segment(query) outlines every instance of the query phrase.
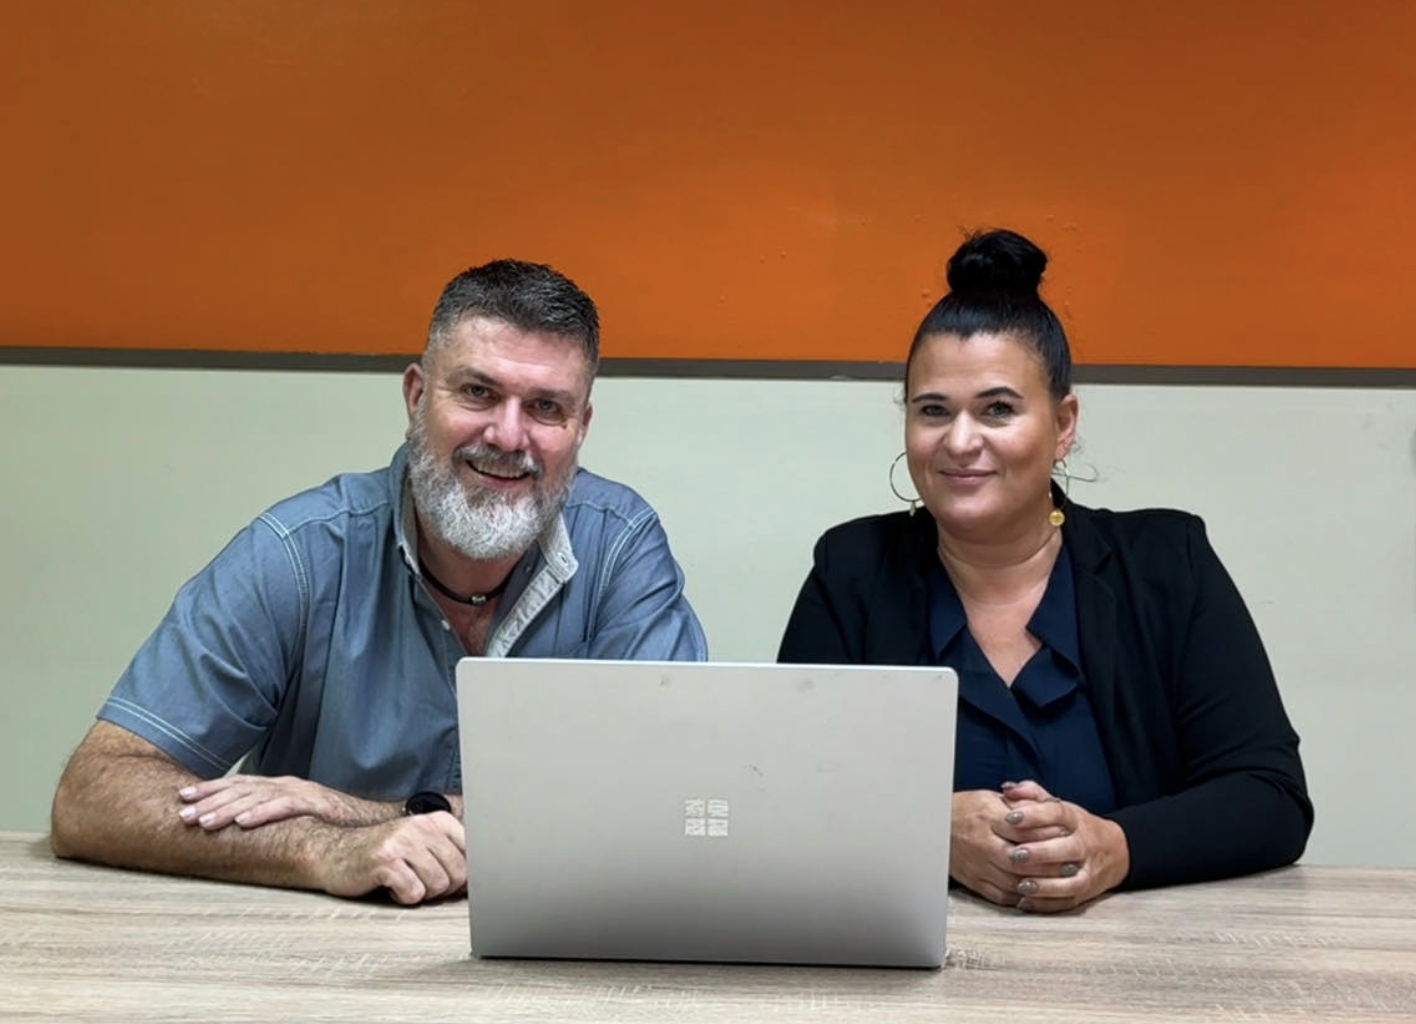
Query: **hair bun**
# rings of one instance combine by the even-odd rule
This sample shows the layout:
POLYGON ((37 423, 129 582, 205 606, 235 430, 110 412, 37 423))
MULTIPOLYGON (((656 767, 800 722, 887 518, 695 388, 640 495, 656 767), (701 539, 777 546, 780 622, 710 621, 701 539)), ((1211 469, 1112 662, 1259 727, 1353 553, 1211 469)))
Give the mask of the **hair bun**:
POLYGON ((1036 297, 1047 262, 1047 255, 1027 238, 1006 229, 971 234, 948 261, 947 279, 950 290, 960 295, 983 294, 1036 297))

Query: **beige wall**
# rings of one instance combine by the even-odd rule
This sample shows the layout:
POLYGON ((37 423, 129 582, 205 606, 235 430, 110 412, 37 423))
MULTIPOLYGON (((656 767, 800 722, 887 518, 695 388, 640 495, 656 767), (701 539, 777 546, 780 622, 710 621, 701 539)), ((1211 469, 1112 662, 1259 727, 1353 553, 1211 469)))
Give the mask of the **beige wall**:
MULTIPOLYGON (((162 613, 175 588, 264 505, 340 471, 383 464, 402 432, 396 375, 0 367, 0 678, 6 705, 0 728, 0 827, 41 828, 61 765, 131 654, 162 613)), ((1083 457, 1101 476, 1073 493, 1084 503, 1118 508, 1168 504, 1199 511, 1260 624, 1303 746, 1318 818, 1309 862, 1416 865, 1416 819, 1391 809, 1416 787, 1416 766, 1403 755, 1416 699, 1416 390, 1091 386, 1081 388, 1083 457)), ((885 485, 886 467, 901 445, 894 388, 887 384, 604 379, 596 386, 597 414, 583 457, 587 466, 636 485, 661 511, 717 659, 770 660, 818 532, 842 518, 895 507, 885 485)))

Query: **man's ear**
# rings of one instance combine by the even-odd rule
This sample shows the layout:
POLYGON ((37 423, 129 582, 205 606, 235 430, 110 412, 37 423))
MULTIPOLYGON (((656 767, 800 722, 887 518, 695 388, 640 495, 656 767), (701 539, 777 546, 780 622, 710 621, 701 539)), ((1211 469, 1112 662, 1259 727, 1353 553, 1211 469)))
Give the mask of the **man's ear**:
POLYGON ((587 435, 593 415, 593 405, 587 401, 583 416, 581 418, 578 432, 577 449, 582 445, 587 435))
POLYGON ((408 419, 408 429, 410 429, 417 415, 426 392, 426 379, 421 364, 414 361, 405 369, 402 380, 402 387, 408 419))

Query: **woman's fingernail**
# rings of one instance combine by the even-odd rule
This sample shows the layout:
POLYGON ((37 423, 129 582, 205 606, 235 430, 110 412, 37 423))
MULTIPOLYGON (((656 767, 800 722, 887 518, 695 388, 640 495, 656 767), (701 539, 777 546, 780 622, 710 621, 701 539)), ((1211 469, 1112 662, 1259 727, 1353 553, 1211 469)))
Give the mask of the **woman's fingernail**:
POLYGON ((1060 877, 1069 878, 1075 876, 1080 871, 1080 865, 1073 862, 1067 862, 1062 865, 1060 871, 1060 877))
POLYGON ((1005 820, 1008 824, 1015 825, 1021 823, 1023 819, 1023 814, 1019 811, 1013 811, 1005 815, 1005 820))
POLYGON ((1027 861, 1030 855, 1029 849, 1022 847, 1016 847, 1010 851, 1009 856, 1010 860, 1015 863, 1021 863, 1027 861))
POLYGON ((1019 784, 1015 781, 1004 781, 1002 784, 1002 788, 1005 789, 1016 788, 1019 784))
POLYGON ((185 799, 193 798, 196 794, 196 790, 195 786, 188 786, 179 789, 179 796, 185 799))
POLYGON ((1036 894, 1039 888, 1038 883, 1030 879, 1022 881, 1017 885, 1016 890, 1020 895, 1029 896, 1036 894))
POLYGON ((237 824, 244 825, 250 820, 250 812, 241 812, 234 819, 237 824))
POLYGON ((195 808, 190 806, 179 809, 179 816, 183 821, 190 822, 195 818, 196 812, 195 808))
POLYGON ((1033 905, 1031 901, 1027 899, 1021 899, 1017 905, 1017 909, 1027 912, 1033 910, 1033 905))

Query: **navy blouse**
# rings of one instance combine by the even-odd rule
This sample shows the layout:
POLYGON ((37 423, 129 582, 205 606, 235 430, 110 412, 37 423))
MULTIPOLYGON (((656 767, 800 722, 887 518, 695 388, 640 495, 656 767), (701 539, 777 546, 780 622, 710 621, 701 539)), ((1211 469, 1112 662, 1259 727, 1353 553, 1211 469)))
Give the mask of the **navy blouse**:
POLYGON ((935 563, 930 580, 930 635, 936 663, 956 669, 960 681, 954 780, 954 790, 998 790, 1004 781, 1037 780, 1053 795, 1079 805, 1096 815, 1116 809, 1117 800, 1104 750, 1094 721, 1081 662, 1071 559, 1065 546, 1058 556, 1043 597, 1028 624, 1028 631, 1042 645, 1022 668, 1010 689, 995 671, 969 631, 962 602, 942 565, 935 563))

